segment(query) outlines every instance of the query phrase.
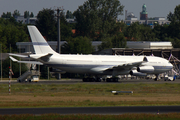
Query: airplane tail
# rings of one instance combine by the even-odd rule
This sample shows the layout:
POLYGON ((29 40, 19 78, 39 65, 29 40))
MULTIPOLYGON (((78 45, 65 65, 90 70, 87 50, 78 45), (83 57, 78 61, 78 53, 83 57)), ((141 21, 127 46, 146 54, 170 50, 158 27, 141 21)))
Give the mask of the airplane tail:
POLYGON ((28 28, 29 33, 31 38, 34 49, 36 54, 42 54, 53 53, 51 54, 56 53, 49 45, 47 42, 36 27, 34 26, 27 26, 28 28))

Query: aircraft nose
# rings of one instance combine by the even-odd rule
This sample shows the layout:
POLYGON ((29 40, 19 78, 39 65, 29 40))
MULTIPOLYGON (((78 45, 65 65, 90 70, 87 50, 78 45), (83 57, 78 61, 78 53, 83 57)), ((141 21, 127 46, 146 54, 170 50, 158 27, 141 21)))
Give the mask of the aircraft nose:
POLYGON ((169 62, 170 66, 169 64, 171 70, 173 68, 173 65, 170 63, 169 62))

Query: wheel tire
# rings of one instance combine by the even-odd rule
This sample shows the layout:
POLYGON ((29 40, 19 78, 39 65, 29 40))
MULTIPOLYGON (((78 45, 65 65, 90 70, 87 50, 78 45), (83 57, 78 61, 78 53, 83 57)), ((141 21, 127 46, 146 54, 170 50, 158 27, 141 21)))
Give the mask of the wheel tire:
POLYGON ((87 82, 87 78, 83 78, 83 82, 87 82))
POLYGON ((111 82, 111 78, 107 78, 106 81, 107 82, 111 82))
POLYGON ((118 82, 118 78, 113 78, 113 82, 118 82))
POLYGON ((101 78, 96 78, 95 82, 101 82, 101 78))

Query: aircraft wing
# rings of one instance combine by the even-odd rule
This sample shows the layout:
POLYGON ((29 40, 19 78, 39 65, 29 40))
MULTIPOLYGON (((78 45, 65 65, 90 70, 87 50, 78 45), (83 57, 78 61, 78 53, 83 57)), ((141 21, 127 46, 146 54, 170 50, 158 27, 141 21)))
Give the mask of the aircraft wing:
POLYGON ((134 67, 136 67, 140 66, 143 62, 143 61, 139 62, 136 62, 124 64, 116 66, 114 66, 110 68, 106 69, 108 70, 109 69, 120 70, 118 71, 123 70, 130 70, 134 67))
POLYGON ((144 59, 142 61, 129 63, 125 64, 117 65, 108 66, 110 65, 97 67, 91 69, 91 71, 97 72, 101 73, 111 71, 129 71, 133 69, 135 67, 141 66, 143 64, 141 63, 147 62, 147 58, 145 56, 144 59))
POLYGON ((111 68, 106 69, 106 71, 111 70, 115 70, 119 71, 126 70, 131 70, 132 68, 140 66, 141 64, 148 61, 146 57, 145 58, 144 56, 143 61, 135 62, 125 64, 109 67, 111 68))
POLYGON ((26 63, 35 64, 42 65, 44 64, 38 61, 19 61, 11 56, 8 57, 14 62, 22 63, 26 63))

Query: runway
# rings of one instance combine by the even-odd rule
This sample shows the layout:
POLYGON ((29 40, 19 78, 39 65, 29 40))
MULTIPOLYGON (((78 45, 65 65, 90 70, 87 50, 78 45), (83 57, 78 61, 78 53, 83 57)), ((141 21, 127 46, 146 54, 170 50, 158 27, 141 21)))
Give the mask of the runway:
POLYGON ((160 113, 158 114, 165 113, 179 113, 180 111, 180 106, 137 106, 133 107, 71 107, 53 108, 10 108, 0 109, 0 114, 2 115, 9 114, 32 114, 37 115, 53 113, 56 114, 63 114, 61 115, 70 114, 97 114, 106 115, 108 114, 115 115, 129 113, 146 113, 155 114, 160 113))

